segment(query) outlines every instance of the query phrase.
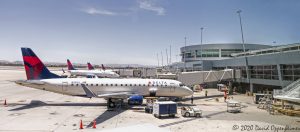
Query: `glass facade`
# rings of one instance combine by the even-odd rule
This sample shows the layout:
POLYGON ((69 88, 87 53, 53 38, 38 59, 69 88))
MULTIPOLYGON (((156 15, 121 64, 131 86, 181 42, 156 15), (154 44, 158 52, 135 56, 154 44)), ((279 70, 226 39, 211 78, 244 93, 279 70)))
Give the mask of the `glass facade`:
POLYGON ((275 80, 279 80, 278 75, 278 73, 276 65, 260 65, 256 66, 249 66, 249 70, 250 72, 251 78, 258 79, 264 79, 275 80))
POLYGON ((234 53, 238 53, 243 52, 243 49, 221 49, 221 57, 232 57, 231 54, 234 53))
POLYGON ((295 81, 299 79, 300 79, 300 64, 282 64, 284 65, 280 65, 281 69, 281 72, 283 76, 283 80, 291 81, 295 81))
MULTIPOLYGON (((250 77, 254 79, 262 79, 275 80, 279 80, 277 66, 275 65, 259 65, 255 66, 249 66, 249 69, 250 77)), ((295 81, 299 79, 300 79, 300 64, 281 64, 280 67, 282 78, 283 80, 288 81, 295 81)), ((241 77, 243 78, 247 78, 247 76, 245 66, 241 66, 239 67, 229 67, 227 68, 233 69, 237 69, 241 70, 241 77)))
MULTIPOLYGON (((201 53, 201 49, 199 49, 197 50, 189 51, 185 52, 185 54, 184 54, 186 58, 193 58, 198 57, 196 58, 201 57, 219 57, 219 49, 203 49, 201 53)), ((183 55, 184 52, 182 52, 183 55)))

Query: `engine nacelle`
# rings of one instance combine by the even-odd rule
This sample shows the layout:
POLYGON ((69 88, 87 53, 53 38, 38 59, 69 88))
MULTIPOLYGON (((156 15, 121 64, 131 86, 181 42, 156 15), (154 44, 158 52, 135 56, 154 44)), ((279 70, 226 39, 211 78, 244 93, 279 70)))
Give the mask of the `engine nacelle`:
POLYGON ((131 105, 142 105, 143 103, 143 96, 139 95, 133 95, 129 97, 128 100, 128 104, 131 105))

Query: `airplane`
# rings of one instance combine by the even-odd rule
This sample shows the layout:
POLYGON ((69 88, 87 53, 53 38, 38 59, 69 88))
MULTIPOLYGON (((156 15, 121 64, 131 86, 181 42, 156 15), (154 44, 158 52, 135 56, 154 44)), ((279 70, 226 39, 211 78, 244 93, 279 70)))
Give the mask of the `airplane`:
POLYGON ((131 97, 139 98, 143 99, 143 97, 181 97, 193 95, 193 91, 182 83, 178 81, 174 80, 162 79, 132 79, 110 78, 63 78, 49 71, 47 67, 43 63, 30 48, 21 48, 27 80, 19 80, 14 82, 20 85, 38 89, 52 92, 74 96, 79 96, 91 98, 93 97, 98 98, 103 98, 107 100, 107 108, 115 108, 117 101, 121 99, 122 101, 127 99, 129 103, 131 97))
POLYGON ((118 74, 112 71, 108 71, 96 70, 81 70, 75 69, 69 59, 67 59, 68 68, 68 72, 72 75, 70 76, 88 76, 88 77, 92 76, 96 76, 102 78, 118 78, 119 76, 118 74))
POLYGON ((95 69, 90 63, 90 62, 87 63, 88 67, 88 70, 95 70, 95 69))

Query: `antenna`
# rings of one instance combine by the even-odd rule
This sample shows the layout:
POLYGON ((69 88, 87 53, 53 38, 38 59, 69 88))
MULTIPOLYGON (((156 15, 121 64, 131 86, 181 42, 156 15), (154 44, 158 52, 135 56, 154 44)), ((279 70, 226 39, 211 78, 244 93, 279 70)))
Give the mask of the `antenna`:
POLYGON ((171 55, 171 44, 170 47, 170 53, 169 64, 173 63, 171 61, 172 56, 171 55))
POLYGON ((164 66, 163 61, 163 52, 161 51, 162 64, 162 68, 164 66))
POLYGON ((158 67, 160 66, 159 63, 159 56, 157 52, 157 55, 158 67))
POLYGON ((168 55, 168 51, 166 47, 166 56, 167 60, 166 59, 166 64, 167 66, 169 62, 168 61, 169 61, 168 58, 169 60, 168 55))

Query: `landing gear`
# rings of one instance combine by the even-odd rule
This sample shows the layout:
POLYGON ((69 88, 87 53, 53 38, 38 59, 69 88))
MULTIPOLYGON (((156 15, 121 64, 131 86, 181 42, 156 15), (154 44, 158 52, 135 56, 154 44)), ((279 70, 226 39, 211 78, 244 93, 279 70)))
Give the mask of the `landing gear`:
POLYGON ((118 109, 120 109, 123 105, 124 107, 123 99, 119 99, 109 98, 107 101, 107 110, 112 111, 118 109))
POLYGON ((111 111, 114 110, 115 106, 116 108, 115 101, 114 103, 110 97, 107 101, 107 110, 111 111))

